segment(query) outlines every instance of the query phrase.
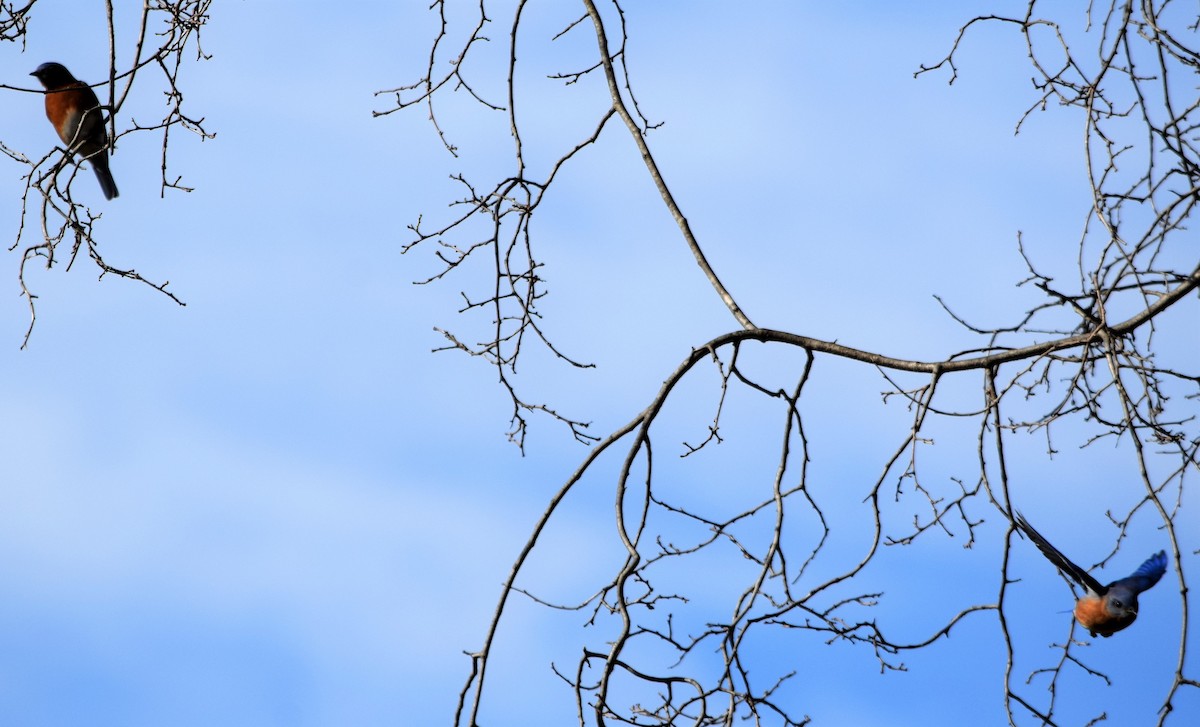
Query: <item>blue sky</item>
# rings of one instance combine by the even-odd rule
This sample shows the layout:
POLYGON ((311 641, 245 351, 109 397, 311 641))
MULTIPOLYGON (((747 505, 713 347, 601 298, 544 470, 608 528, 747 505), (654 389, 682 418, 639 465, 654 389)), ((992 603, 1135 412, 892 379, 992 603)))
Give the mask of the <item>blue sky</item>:
MULTIPOLYGON (((481 321, 456 315, 460 292, 485 280, 476 268, 433 287, 410 284, 438 270, 428 251, 399 254, 417 215, 436 220, 459 193, 449 174, 505 170, 512 146, 502 119, 450 98, 441 113, 461 158, 447 155, 420 110, 372 119, 388 102, 373 92, 416 80, 435 26, 421 3, 369 3, 346 8, 306 3, 216 3, 202 41, 212 60, 184 68, 185 103, 217 138, 173 137, 170 166, 196 192, 159 197, 159 139, 126 136, 111 163, 122 196, 106 204, 88 173, 74 191, 104 214, 96 229, 108 261, 165 281, 188 305, 182 309, 144 286, 97 276, 87 261, 28 272, 39 316, 28 350, 18 351, 29 316, 16 281, 19 249, 4 256, 9 295, 0 302, 0 459, 4 460, 0 537, 0 720, 13 725, 448 725, 472 650, 479 647, 502 580, 546 502, 586 453, 557 427, 537 420, 524 457, 505 440, 508 406, 491 370, 463 356, 440 352, 435 325, 477 335, 481 321)), ((971 1, 918 10, 866 2, 811 4, 658 3, 630 9, 630 67, 644 111, 667 124, 648 140, 713 265, 755 323, 900 356, 931 359, 980 344, 940 311, 934 293, 982 324, 1006 324, 1035 300, 1015 246, 1018 230, 1038 264, 1070 278, 1085 201, 1079 120, 1063 110, 1036 114, 1017 137, 1012 128, 1033 97, 1018 35, 984 28, 963 48, 958 82, 912 72, 944 55, 961 22, 990 5, 971 1)), ((599 369, 573 371, 533 354, 519 381, 531 397, 588 420, 601 435, 632 418, 691 348, 736 326, 704 281, 657 198, 624 129, 617 128, 566 172, 536 221, 549 287, 544 323, 558 345, 599 369)), ((881 675, 869 651, 797 641, 764 648, 766 669, 793 661, 795 710, 823 724, 1002 724, 1003 646, 993 617, 980 614, 930 649, 902 656, 910 671, 881 675)), ((1022 509, 1068 553, 1099 559, 1112 544, 1103 516, 1140 496, 1124 449, 1076 449, 1084 434, 1064 426, 1052 460, 1038 437, 1013 437, 1010 472, 1022 509)), ((905 411, 878 403, 884 383, 873 370, 822 360, 811 398, 815 477, 836 511, 852 514, 904 431, 905 411)), ((994 600, 1002 532, 997 513, 987 510, 986 539, 967 551, 960 534, 885 552, 860 587, 888 593, 877 615, 902 640, 921 640, 962 606, 994 600)), ((1073 673, 1059 689, 1064 723, 1083 723, 1103 710, 1112 724, 1149 724, 1169 685, 1180 603, 1169 579, 1142 599, 1143 618, 1128 631, 1084 650, 1113 685, 1073 673)), ((548 670, 604 638, 579 631, 580 617, 516 603, 501 638, 484 725, 561 725, 571 696, 548 670)), ((587 37, 547 42, 576 12, 533 5, 527 27, 526 136, 532 168, 541 169, 604 108, 594 81, 567 87, 540 77, 588 55, 587 37)), ((596 476, 566 506, 530 571, 530 583, 568 601, 593 589, 586 565, 612 563, 611 477, 596 476)), ((102 5, 42 1, 32 19, 26 48, 2 46, 5 85, 30 87, 35 66, 56 59, 92 83, 106 73, 102 5)), ((778 435, 776 411, 750 401, 731 408, 722 448, 663 468, 713 504, 729 501, 778 435)), ((1013 617, 1021 631, 1014 682, 1055 660, 1049 644, 1065 639, 1070 592, 1031 545, 1016 544, 1013 617)), ((716 395, 712 377, 698 379, 667 413, 658 445, 667 454, 703 436, 716 395)), ((4 144, 37 159, 55 142, 36 95, 7 91, 4 144)), ((974 477, 973 429, 946 422, 933 426, 927 478, 974 477)), ((1100 579, 1123 576, 1166 541, 1147 526, 1100 579)), ((797 357, 754 351, 760 372, 782 386, 795 379, 797 357)), ((15 233, 23 168, 9 161, 0 216, 15 233)), ((129 113, 157 114, 161 96, 149 85, 129 113)), ((850 535, 831 552, 853 560, 862 546, 850 535)), ((1191 694, 1178 703, 1181 724, 1200 709, 1191 694)), ((704 570, 675 576, 708 589, 704 570)), ((510 22, 504 9, 491 30, 499 39, 510 22)), ((948 385, 974 396, 977 378, 948 385)), ((498 100, 503 86, 495 78, 482 85, 498 100)))

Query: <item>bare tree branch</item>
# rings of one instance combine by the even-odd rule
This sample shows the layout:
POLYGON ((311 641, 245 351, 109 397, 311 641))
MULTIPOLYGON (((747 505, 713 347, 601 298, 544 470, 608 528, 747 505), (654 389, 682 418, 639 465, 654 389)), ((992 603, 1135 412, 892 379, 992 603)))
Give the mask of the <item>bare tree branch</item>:
MULTIPOLYGON (((132 58, 126 63, 119 60, 122 51, 117 39, 126 32, 115 24, 112 1, 106 2, 109 47, 108 80, 96 84, 107 118, 108 134, 114 153, 125 136, 149 132, 161 134, 161 195, 169 189, 191 191, 178 176, 168 176, 168 153, 171 132, 179 127, 207 140, 216 136, 203 127, 204 119, 191 117, 184 109, 180 75, 194 53, 195 60, 206 59, 200 45, 200 32, 207 19, 211 0, 158 0, 144 4, 133 33, 132 58), (165 96, 167 109, 161 120, 145 125, 132 118, 119 122, 123 106, 137 87, 140 93, 151 93, 156 80, 144 73, 153 66, 162 72, 157 81, 165 96), (157 47, 147 54, 147 48, 156 43, 157 47)), ((72 154, 60 147, 35 162, 28 156, 1 146, 9 158, 27 167, 20 220, 10 250, 22 249, 17 279, 30 310, 30 321, 21 346, 28 346, 37 317, 36 296, 28 281, 26 263, 38 259, 48 270, 61 258, 60 246, 69 247, 67 270, 83 249, 96 267, 101 278, 111 275, 146 284, 180 306, 186 304, 168 289, 169 282, 153 282, 132 268, 110 264, 104 257, 98 231, 102 216, 74 199, 71 188, 80 167, 72 154), (38 239, 28 239, 30 217, 37 217, 38 239)), ((0 3, 0 37, 24 37, 32 2, 22 8, 0 3)), ((0 86, 4 89, 27 92, 33 89, 0 86)))
MULTIPOLYGON (((1165 1, 1082 3, 1067 11, 1029 1, 1022 15, 983 14, 964 22, 941 61, 919 67, 916 77, 941 71, 958 80, 958 57, 979 27, 996 26, 1021 35, 1032 75, 1033 103, 1012 110, 1017 134, 1039 112, 1065 112, 1080 121, 1082 162, 1092 195, 1080 215, 1075 270, 1057 279, 1016 240, 1028 274, 1021 282, 1040 297, 1001 325, 983 325, 955 312, 953 300, 937 299, 949 316, 978 339, 978 346, 922 361, 753 325, 710 265, 646 139, 651 127, 633 95, 628 21, 619 1, 582 0, 581 10, 554 38, 581 32, 590 18, 597 57, 550 76, 570 85, 603 70, 607 108, 589 133, 553 156, 558 160, 536 173, 526 161, 537 142, 522 126, 516 38, 534 5, 517 0, 508 29, 505 70, 490 79, 504 86, 505 106, 485 100, 486 72, 467 73, 490 15, 482 0, 452 52, 444 1, 433 4, 443 20, 421 80, 392 91, 397 110, 423 103, 445 148, 456 155, 434 110, 441 91, 462 89, 489 110, 502 110, 514 141, 513 168, 503 179, 481 185, 456 176, 465 191, 448 222, 428 227, 418 220, 409 250, 432 243, 442 268, 423 282, 439 281, 471 260, 488 258, 495 285, 483 294, 463 294, 463 312, 488 311, 492 317, 491 339, 471 344, 446 330, 447 346, 489 361, 513 400, 514 439, 523 444, 527 412, 544 411, 586 442, 582 421, 518 394, 517 363, 526 334, 569 365, 584 366, 552 344, 541 328, 537 301, 546 294, 530 220, 562 168, 595 146, 614 116, 623 121, 659 195, 709 284, 733 317, 737 328, 694 346, 638 415, 597 442, 553 496, 514 563, 460 696, 455 724, 475 725, 491 694, 485 688, 496 637, 514 592, 539 605, 587 616, 575 667, 552 667, 572 691, 578 724, 807 724, 811 717, 781 688, 797 671, 754 662, 755 639, 784 639, 808 656, 834 641, 870 650, 882 671, 907 670, 901 654, 935 647, 965 620, 994 623, 1005 644, 1005 718, 1011 723, 1060 724, 1072 672, 1109 684, 1113 679, 1093 665, 1073 626, 1023 681, 1015 671, 1018 656, 1032 647, 1011 629, 1015 599, 1011 442, 1016 434, 1044 437, 1046 459, 1056 456, 1067 423, 1085 432, 1081 449, 1111 441, 1135 461, 1141 482, 1109 505, 1113 548, 1096 566, 1114 559, 1135 521, 1151 521, 1168 538, 1181 606, 1177 662, 1158 715, 1161 725, 1175 712, 1184 688, 1199 686, 1186 659, 1191 608, 1178 529, 1186 479, 1200 468, 1196 405, 1200 400, 1200 375, 1192 362, 1163 361, 1155 339, 1179 334, 1166 311, 1195 308, 1200 264, 1186 232, 1200 195, 1197 21, 1165 1), (888 440, 874 480, 862 484, 864 510, 852 521, 834 513, 819 476, 812 474, 812 382, 834 365, 871 366, 881 374, 883 403, 906 407, 907 423, 888 440), (996 600, 936 610, 940 625, 918 638, 900 638, 884 620, 888 595, 871 586, 869 572, 898 548, 940 535, 963 538, 965 548, 1003 536, 995 569, 996 600), (615 507, 611 533, 621 561, 607 571, 593 573, 587 597, 562 603, 521 580, 547 526, 580 482, 610 474, 615 507), (728 435, 727 411, 737 401, 765 405, 779 417, 779 438, 757 462, 773 462, 774 471, 728 485, 746 500, 735 506, 688 493, 686 469, 718 455, 728 435), (653 457, 664 416, 705 360, 716 368, 715 410, 675 457, 653 457), (972 431, 976 472, 934 477, 928 471, 933 432, 947 423, 972 431), (718 596, 691 594, 685 574, 720 562, 718 596), (793 372, 791 383, 781 384, 746 365, 748 350, 793 372), (859 534, 852 555, 830 548, 833 534, 852 525, 859 534), (978 374, 981 386, 968 400, 946 389, 978 374), (1008 525, 999 530, 986 524, 988 514, 1008 525)), ((1088 705, 1093 722, 1108 717, 1102 706, 1088 705)))

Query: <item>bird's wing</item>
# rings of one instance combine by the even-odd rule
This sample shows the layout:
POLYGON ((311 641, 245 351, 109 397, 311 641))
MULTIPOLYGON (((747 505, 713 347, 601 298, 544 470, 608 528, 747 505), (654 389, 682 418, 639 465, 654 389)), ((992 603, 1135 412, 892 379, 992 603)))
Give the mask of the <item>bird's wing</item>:
MULTIPOLYGON (((1093 593, 1100 596, 1105 594, 1109 588, 1102 585, 1085 570, 1071 561, 1046 540, 1020 513, 1015 513, 1015 523, 1034 543, 1045 556, 1061 571, 1093 593)), ((1145 563, 1139 573, 1146 567, 1145 563)))
POLYGON ((81 82, 76 82, 72 87, 78 89, 79 108, 77 110, 80 116, 76 133, 78 138, 73 140, 74 145, 83 156, 89 157, 106 148, 107 142, 103 113, 98 99, 92 88, 81 82))
POLYGON ((1160 551, 1149 558, 1132 574, 1111 584, 1109 588, 1120 585, 1130 588, 1135 594, 1147 590, 1156 584, 1165 574, 1167 561, 1165 551, 1160 551))

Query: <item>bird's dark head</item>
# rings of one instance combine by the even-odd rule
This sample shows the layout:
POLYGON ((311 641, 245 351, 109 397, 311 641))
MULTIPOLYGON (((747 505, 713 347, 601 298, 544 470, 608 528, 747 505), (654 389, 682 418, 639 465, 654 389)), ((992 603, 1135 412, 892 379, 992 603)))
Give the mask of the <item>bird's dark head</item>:
POLYGON ((51 90, 60 88, 76 81, 70 72, 62 64, 55 62, 48 62, 42 64, 34 71, 30 74, 38 79, 46 89, 51 90))
POLYGON ((1105 607, 1111 617, 1121 622, 1132 623, 1138 613, 1138 592, 1121 584, 1113 584, 1105 595, 1105 607))

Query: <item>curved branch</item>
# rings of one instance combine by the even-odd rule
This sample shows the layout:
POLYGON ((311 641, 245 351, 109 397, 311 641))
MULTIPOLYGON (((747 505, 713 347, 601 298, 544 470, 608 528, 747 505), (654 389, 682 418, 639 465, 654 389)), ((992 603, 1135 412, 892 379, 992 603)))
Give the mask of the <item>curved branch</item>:
POLYGON ((686 243, 704 274, 738 323, 745 329, 752 330, 756 327, 741 309, 731 294, 725 287, 707 260, 682 211, 675 200, 645 140, 643 131, 630 113, 621 95, 604 24, 593 0, 582 0, 594 25, 601 59, 614 109, 625 123, 666 206, 680 229, 686 243))

